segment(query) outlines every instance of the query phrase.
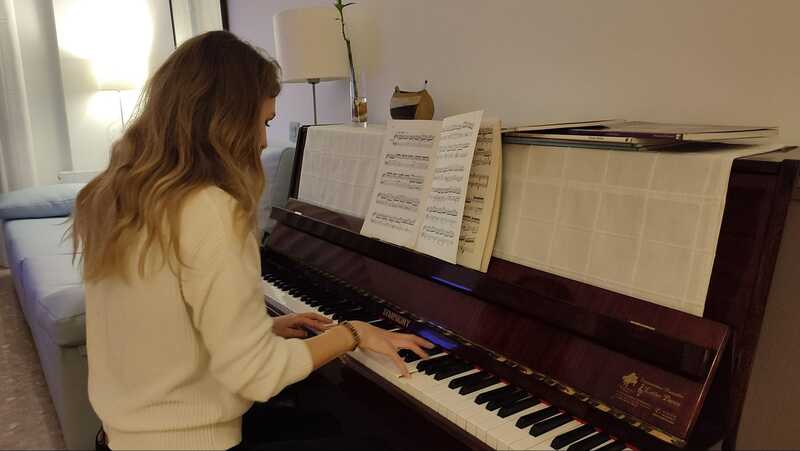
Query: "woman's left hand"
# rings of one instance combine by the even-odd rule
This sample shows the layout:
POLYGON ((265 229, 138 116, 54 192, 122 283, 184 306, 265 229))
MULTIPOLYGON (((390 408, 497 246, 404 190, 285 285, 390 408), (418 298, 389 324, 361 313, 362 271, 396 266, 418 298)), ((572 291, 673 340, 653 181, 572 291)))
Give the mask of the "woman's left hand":
POLYGON ((331 320, 317 313, 303 313, 299 314, 289 314, 273 318, 273 332, 277 335, 286 338, 306 338, 308 334, 305 328, 319 332, 323 331, 332 325, 331 320))

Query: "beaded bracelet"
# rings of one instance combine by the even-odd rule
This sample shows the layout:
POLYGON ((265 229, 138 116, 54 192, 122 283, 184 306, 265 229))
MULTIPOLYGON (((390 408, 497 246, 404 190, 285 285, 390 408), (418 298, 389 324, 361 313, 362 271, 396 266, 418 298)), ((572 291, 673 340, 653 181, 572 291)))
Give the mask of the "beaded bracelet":
POLYGON ((354 342, 353 348, 350 350, 352 351, 358 348, 361 342, 360 336, 354 326, 348 321, 344 321, 339 324, 343 326, 349 331, 353 338, 354 342))

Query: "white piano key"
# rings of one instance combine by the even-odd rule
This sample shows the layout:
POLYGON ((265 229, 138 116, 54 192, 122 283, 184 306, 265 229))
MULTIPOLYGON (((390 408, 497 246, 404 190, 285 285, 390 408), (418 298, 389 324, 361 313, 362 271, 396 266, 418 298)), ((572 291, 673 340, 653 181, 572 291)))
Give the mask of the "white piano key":
POLYGON ((594 450, 598 450, 603 447, 617 440, 612 438, 605 442, 591 449, 594 450))
POLYGON ((408 381, 414 388, 417 395, 422 398, 427 399, 427 403, 431 408, 441 414, 446 407, 443 403, 447 402, 446 390, 450 390, 448 387, 449 382, 463 375, 474 373, 474 369, 468 372, 437 381, 434 379, 433 375, 428 375, 421 373, 417 373, 413 376, 420 376, 429 380, 420 380, 413 377, 408 381))
POLYGON ((538 404, 515 414, 505 418, 506 421, 499 425, 495 428, 487 432, 487 443, 495 443, 495 449, 510 449, 512 443, 527 437, 529 433, 531 426, 524 428, 520 428, 516 427, 516 423, 519 418, 523 416, 543 409, 542 404, 538 404))
POLYGON ((317 313, 329 319, 332 319, 332 317, 321 312, 316 308, 309 306, 296 297, 265 280, 263 282, 265 295, 271 299, 289 308, 294 313, 317 313))
MULTIPOLYGON (((553 430, 539 437, 534 437, 529 434, 530 426, 523 429, 515 427, 516 419, 550 406, 546 403, 542 403, 505 418, 500 418, 496 411, 488 411, 485 404, 479 405, 474 402, 478 395, 507 385, 503 381, 467 395, 462 395, 447 386, 451 380, 481 371, 475 369, 437 381, 432 375, 416 372, 416 367, 423 359, 407 365, 412 374, 407 378, 401 378, 392 358, 360 349, 349 354, 349 356, 433 410, 439 413, 462 429, 496 449, 550 449, 549 445, 553 438, 565 432, 580 427, 581 423, 574 421, 553 430)), ((279 303, 294 313, 313 312, 331 318, 318 310, 306 304, 296 297, 264 280, 264 294, 273 301, 279 303)), ((435 357, 448 355, 444 353, 435 357)))
MULTIPOLYGON (((439 381, 440 383, 434 386, 429 390, 425 391, 425 394, 436 402, 436 411, 444 416, 446 415, 447 405, 455 400, 451 395, 454 391, 457 396, 457 392, 449 387, 449 383, 457 378, 470 375, 481 371, 477 369, 472 369, 465 372, 439 381)), ((428 376, 432 378, 434 376, 428 376)))
POLYGON ((596 429, 595 431, 585 436, 578 440, 572 442, 568 444, 561 448, 559 448, 564 450, 566 449, 573 444, 590 438, 600 433, 596 429))
POLYGON ((574 420, 537 437, 530 436, 530 437, 514 443, 511 445, 511 449, 543 450, 551 451, 550 444, 555 437, 564 433, 578 428, 584 424, 575 420, 574 420), (529 445, 524 448, 518 448, 518 444, 525 445, 529 445))
POLYGON ((505 387, 507 384, 500 382, 484 389, 480 390, 465 396, 460 394, 461 399, 447 406, 447 417, 462 429, 466 429, 466 417, 479 412, 485 409, 484 405, 480 405, 474 402, 477 396, 485 392, 505 387))

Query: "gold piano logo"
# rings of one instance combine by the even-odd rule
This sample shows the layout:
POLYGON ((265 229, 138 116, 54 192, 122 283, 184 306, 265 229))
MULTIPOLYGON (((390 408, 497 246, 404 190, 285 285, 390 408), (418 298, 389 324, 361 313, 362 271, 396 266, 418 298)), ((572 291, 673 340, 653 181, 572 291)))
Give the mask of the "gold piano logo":
POLYGON ((407 328, 411 324, 410 320, 398 314, 387 308, 384 307, 383 316, 389 319, 394 321, 402 326, 402 327, 407 328))
POLYGON ((633 387, 639 382, 639 378, 637 374, 634 372, 631 373, 622 377, 622 379, 624 386, 629 388, 633 387))
POLYGON ((648 412, 653 417, 670 424, 676 424, 678 414, 685 398, 685 395, 661 384, 656 383, 634 372, 621 376, 621 382, 614 395, 615 399, 637 410, 648 412))

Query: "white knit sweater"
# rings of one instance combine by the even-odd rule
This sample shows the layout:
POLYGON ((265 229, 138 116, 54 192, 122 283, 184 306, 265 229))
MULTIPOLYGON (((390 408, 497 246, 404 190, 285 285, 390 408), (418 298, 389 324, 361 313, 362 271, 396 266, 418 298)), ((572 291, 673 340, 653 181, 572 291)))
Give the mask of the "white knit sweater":
POLYGON ((272 320, 265 314, 258 247, 252 234, 244 244, 236 236, 233 219, 234 199, 219 188, 206 188, 191 196, 186 202, 181 218, 181 252, 188 267, 183 268, 180 279, 165 265, 160 264, 160 252, 154 247, 147 262, 145 277, 140 277, 132 260, 129 282, 114 278, 86 285, 87 346, 89 365, 89 392, 91 403, 103 423, 112 449, 226 449, 241 442, 241 417, 254 400, 265 401, 287 386, 304 378, 312 371, 311 355, 304 341, 278 337, 272 333, 272 320))

